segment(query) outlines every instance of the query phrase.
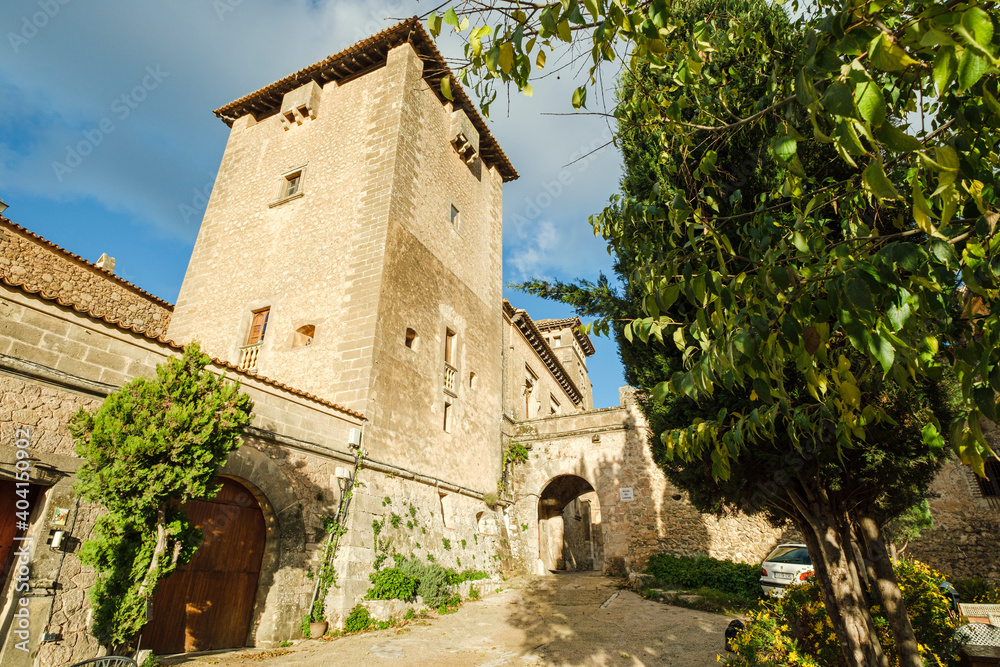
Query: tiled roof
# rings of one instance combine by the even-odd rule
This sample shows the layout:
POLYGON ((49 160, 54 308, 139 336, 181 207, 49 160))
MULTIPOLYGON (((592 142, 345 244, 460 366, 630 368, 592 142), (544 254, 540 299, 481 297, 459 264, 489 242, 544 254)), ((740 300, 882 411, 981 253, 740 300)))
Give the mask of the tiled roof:
POLYGON ((110 272, 100 268, 93 263, 79 256, 72 253, 0 215, 0 226, 5 226, 31 238, 52 250, 76 262, 101 272, 106 278, 123 286, 135 292, 165 308, 172 311, 174 306, 168 302, 148 292, 110 272))
POLYGON ((504 312, 522 333, 570 398, 577 406, 583 402, 583 394, 555 355, 538 328, 526 311, 513 307, 508 300, 504 298, 503 303, 504 312))
POLYGON ((574 335, 587 357, 591 356, 596 352, 592 341, 588 335, 581 332, 578 328, 583 325, 579 317, 572 318, 552 319, 546 319, 535 321, 536 326, 542 331, 571 327, 574 335))
MULTIPOLYGON (((142 330, 126 325, 120 321, 104 316, 95 314, 85 306, 46 294, 40 290, 33 290, 23 285, 12 282, 0 275, 0 282, 28 294, 73 310, 93 320, 103 322, 123 330, 128 331, 147 339, 165 345, 178 352, 182 352, 184 347, 162 336, 155 337, 142 330)), ((212 357, 212 363, 235 373, 283 390, 295 395, 363 420, 366 419, 363 414, 349 409, 327 400, 263 376, 243 370, 232 364, 212 357)))
POLYGON ((450 78, 454 109, 463 109, 480 134, 480 154, 486 164, 497 168, 505 183, 517 179, 518 174, 490 132, 484 120, 468 97, 417 17, 412 17, 306 68, 300 70, 218 109, 213 113, 230 126, 240 117, 247 114, 267 114, 279 109, 284 95, 312 80, 321 85, 331 81, 342 82, 383 66, 390 50, 409 41, 424 62, 423 77, 443 103, 448 101, 440 94, 440 80, 447 74, 450 78))

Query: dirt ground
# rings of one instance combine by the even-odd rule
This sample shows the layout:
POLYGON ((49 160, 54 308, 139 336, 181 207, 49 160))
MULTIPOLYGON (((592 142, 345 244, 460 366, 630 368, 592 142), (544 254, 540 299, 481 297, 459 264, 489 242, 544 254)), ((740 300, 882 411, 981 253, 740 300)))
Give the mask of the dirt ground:
POLYGON ((545 665, 710 667, 718 665, 717 656, 724 651, 724 631, 731 618, 647 601, 630 591, 617 589, 618 581, 593 573, 569 573, 539 577, 518 577, 507 582, 504 590, 477 601, 464 603, 456 613, 442 616, 433 613, 399 628, 348 636, 326 641, 306 640, 288 648, 266 650, 252 649, 162 659, 162 664, 229 667, 261 665, 316 667, 332 665, 361 666, 404 665, 442 667, 485 667, 545 665))

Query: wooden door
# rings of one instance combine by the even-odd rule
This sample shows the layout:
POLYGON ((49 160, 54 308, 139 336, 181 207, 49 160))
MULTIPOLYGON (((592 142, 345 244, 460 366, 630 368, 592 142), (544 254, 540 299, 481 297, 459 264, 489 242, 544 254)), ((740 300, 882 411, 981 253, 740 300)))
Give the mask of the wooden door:
POLYGON ((204 532, 204 542, 188 565, 178 569, 160 585, 153 599, 151 619, 143 630, 142 647, 161 655, 174 653, 242 647, 247 643, 265 542, 265 524, 261 510, 252 495, 238 482, 223 477, 223 487, 212 501, 191 501, 183 506, 191 521, 204 532))
MULTIPOLYGON (((24 535, 26 531, 24 527, 19 528, 18 523, 29 522, 39 500, 39 486, 34 484, 18 487, 15 481, 0 480, 0 585, 5 584, 14 558, 14 554, 19 543, 15 541, 15 537, 24 535), (27 501, 27 510, 19 509, 17 505, 18 500, 27 501)), ((7 590, 5 586, 0 590, 7 590)))

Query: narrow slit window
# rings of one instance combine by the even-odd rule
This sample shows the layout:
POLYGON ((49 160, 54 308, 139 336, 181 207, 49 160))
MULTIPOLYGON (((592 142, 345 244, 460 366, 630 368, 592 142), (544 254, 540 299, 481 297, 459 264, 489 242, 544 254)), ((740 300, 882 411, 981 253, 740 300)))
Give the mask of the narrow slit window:
POLYGON ((266 331, 269 315, 269 308, 265 308, 252 312, 252 317, 251 324, 246 344, 251 345, 262 342, 266 331))
POLYGON ((454 345, 456 333, 449 329, 446 329, 445 344, 445 362, 450 365, 454 365, 453 362, 454 345))
POLYGON ((452 415, 452 403, 449 401, 445 401, 444 405, 443 414, 443 430, 446 432, 450 432, 452 424, 451 425, 452 415))
POLYGON ((458 228, 459 224, 460 213, 456 206, 451 205, 450 210, 450 220, 453 227, 458 228))
POLYGON ((417 338, 417 334, 413 328, 407 328, 405 334, 404 343, 407 348, 412 349, 416 349, 417 338))
POLYGON ((469 389, 476 389, 478 380, 477 376, 475 372, 470 372, 469 377, 469 389))

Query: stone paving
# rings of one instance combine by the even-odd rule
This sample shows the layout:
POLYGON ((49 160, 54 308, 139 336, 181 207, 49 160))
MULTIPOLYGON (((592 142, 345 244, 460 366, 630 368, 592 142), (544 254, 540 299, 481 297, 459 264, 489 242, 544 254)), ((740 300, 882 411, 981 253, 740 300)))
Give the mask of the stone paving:
POLYGON ((400 628, 343 637, 328 641, 305 641, 284 649, 236 651, 162 659, 164 665, 235 667, 248 664, 314 667, 333 665, 367 666, 402 665, 445 667, 485 667, 545 665, 706 667, 718 665, 717 656, 723 652, 724 631, 731 618, 647 601, 632 592, 616 587, 620 581, 589 572, 512 578, 503 591, 463 605, 456 613, 442 616, 432 614, 400 628))

